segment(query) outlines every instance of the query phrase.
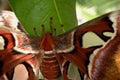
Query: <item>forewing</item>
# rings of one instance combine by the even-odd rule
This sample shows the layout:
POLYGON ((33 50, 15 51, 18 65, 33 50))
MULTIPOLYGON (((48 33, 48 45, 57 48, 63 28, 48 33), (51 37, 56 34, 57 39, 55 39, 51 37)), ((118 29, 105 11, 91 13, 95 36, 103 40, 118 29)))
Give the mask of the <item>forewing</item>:
MULTIPOLYGON (((81 73, 82 74, 86 74, 81 78, 86 78, 86 79, 90 77, 97 76, 95 75, 91 75, 91 72, 88 71, 91 70, 93 60, 96 60, 99 64, 100 60, 99 59, 97 60, 97 57, 100 57, 95 55, 97 55, 96 49, 98 51, 108 44, 108 43, 113 44, 110 41, 119 33, 120 15, 120 11, 115 11, 117 12, 112 12, 99 17, 86 23, 79 26, 63 35, 59 37, 58 38, 56 44, 56 49, 60 54, 61 55, 67 60, 71 62, 76 65, 80 69, 81 73), (73 36, 70 36, 71 35, 73 36)), ((99 70, 98 68, 97 70, 99 70)), ((107 50, 107 47, 106 48, 107 50)))

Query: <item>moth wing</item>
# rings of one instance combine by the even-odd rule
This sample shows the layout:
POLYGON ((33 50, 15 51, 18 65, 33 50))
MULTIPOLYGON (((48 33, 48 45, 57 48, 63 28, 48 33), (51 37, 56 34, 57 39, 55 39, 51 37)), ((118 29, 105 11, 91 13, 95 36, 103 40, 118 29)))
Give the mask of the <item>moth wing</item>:
MULTIPOLYGON (((8 41, 12 39, 15 39, 13 40, 12 40, 14 45, 13 49, 18 51, 22 53, 26 52, 24 53, 26 54, 31 52, 32 53, 38 53, 38 46, 37 48, 34 44, 38 45, 37 44, 39 43, 34 43, 35 41, 38 42, 36 38, 32 38, 28 36, 27 32, 24 30, 22 26, 13 12, 9 11, 1 11, 0 16, 0 30, 1 30, 0 34, 4 36, 4 35, 11 34, 12 37, 10 38, 8 37, 9 40, 8 41)), ((5 47, 2 47, 6 45, 4 41, 3 39, 2 41, 2 37, 1 35, 1 39, 2 43, 1 41, 1 46, 0 46, 3 50, 4 48, 5 47)))
MULTIPOLYGON (((64 34, 65 35, 62 35, 55 39, 57 39, 56 45, 56 49, 60 55, 64 57, 67 60, 73 63, 74 64, 80 69, 82 75, 83 74, 89 74, 88 71, 89 71, 88 66, 90 58, 90 55, 97 49, 99 50, 101 48, 115 36, 116 36, 117 30, 117 25, 116 27, 117 21, 117 19, 120 15, 120 11, 116 11, 116 12, 109 13, 99 17, 95 19, 85 23, 64 34)), ((80 76, 83 78, 84 78, 84 75, 80 76)), ((88 75, 87 79, 89 77, 88 75)))
MULTIPOLYGON (((27 68, 28 72, 30 75, 30 77, 29 78, 32 79, 31 77, 32 77, 37 74, 37 72, 31 73, 32 69, 34 69, 33 71, 37 71, 35 69, 38 69, 39 64, 38 59, 41 57, 37 57, 41 55, 39 54, 37 54, 37 56, 33 53, 38 53, 37 50, 38 52, 38 47, 37 47, 33 45, 36 40, 35 41, 36 37, 35 39, 29 37, 27 33, 21 28, 21 26, 18 21, 13 12, 6 11, 2 11, 4 12, 0 13, 0 66, 1 64, 0 69, 0 80, 1 78, 4 79, 2 78, 8 79, 6 78, 11 79, 14 75, 14 70, 12 69, 15 69, 17 65, 22 64, 27 68), (6 73, 7 75, 4 74, 6 73), (31 54, 32 53, 34 54, 31 54)), ((38 44, 39 46, 38 42, 36 45, 38 44)))

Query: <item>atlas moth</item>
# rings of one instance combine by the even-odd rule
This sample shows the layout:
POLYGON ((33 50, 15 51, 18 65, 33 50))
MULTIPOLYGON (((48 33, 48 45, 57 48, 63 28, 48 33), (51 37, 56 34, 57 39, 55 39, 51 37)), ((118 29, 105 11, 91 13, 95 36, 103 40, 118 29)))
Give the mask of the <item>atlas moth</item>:
MULTIPOLYGON (((24 66, 24 70, 26 74, 22 79, 27 80, 39 80, 39 73, 43 74, 43 79, 53 80, 58 78, 61 74, 63 80, 67 80, 71 79, 74 80, 69 74, 69 67, 70 63, 71 63, 78 67, 79 74, 80 80, 119 80, 120 78, 120 58, 119 60, 120 54, 120 11, 115 11, 101 16, 83 24, 78 26, 71 30, 61 35, 55 37, 49 32, 47 32, 40 37, 35 38, 31 36, 29 36, 21 27, 17 20, 16 23, 19 24, 19 29, 17 24, 15 28, 11 27, 9 23, 3 15, 1 15, 6 24, 2 25, 0 28, 0 35, 3 40, 4 43, 0 51, 0 79, 3 80, 11 80, 18 79, 19 75, 21 75, 19 72, 18 75, 16 70, 19 70, 18 65, 20 65, 24 66)), ((13 21, 15 20, 14 18, 13 21)))

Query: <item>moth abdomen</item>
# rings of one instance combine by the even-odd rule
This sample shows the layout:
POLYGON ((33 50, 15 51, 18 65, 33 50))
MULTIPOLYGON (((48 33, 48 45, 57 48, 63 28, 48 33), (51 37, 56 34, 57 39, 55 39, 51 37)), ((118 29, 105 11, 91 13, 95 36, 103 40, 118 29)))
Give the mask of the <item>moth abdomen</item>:
POLYGON ((49 54, 51 55, 48 54, 46 54, 43 56, 40 66, 41 64, 40 69, 44 77, 48 79, 54 79, 58 78, 61 74, 61 72, 59 64, 57 59, 54 54, 49 54))

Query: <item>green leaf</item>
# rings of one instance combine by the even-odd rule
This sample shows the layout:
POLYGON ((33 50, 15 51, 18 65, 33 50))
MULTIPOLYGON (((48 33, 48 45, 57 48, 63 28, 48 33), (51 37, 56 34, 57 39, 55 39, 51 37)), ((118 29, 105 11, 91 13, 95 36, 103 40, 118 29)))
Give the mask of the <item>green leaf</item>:
POLYGON ((32 29, 36 27, 37 33, 41 34, 42 30, 41 25, 44 24, 45 26, 45 30, 46 32, 50 32, 50 17, 54 18, 53 19, 53 24, 56 29, 57 33, 58 31, 60 35, 61 33, 62 35, 63 31, 60 31, 61 27, 61 24, 65 25, 64 26, 64 31, 67 31, 71 29, 72 28, 77 25, 76 13, 75 8, 75 4, 76 0, 9 0, 9 1, 11 5, 13 10, 20 21, 21 23, 29 34, 34 35, 35 35, 35 31, 32 29))

